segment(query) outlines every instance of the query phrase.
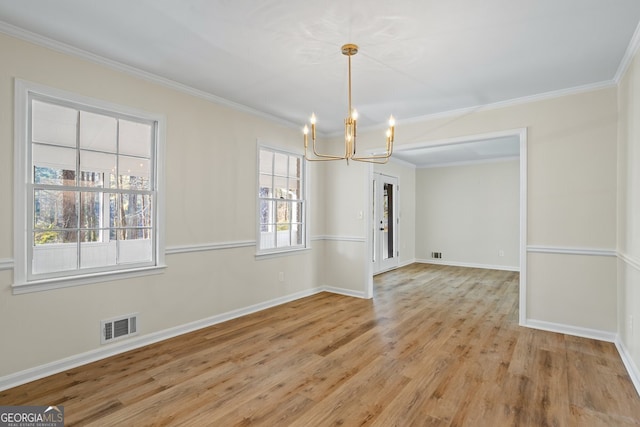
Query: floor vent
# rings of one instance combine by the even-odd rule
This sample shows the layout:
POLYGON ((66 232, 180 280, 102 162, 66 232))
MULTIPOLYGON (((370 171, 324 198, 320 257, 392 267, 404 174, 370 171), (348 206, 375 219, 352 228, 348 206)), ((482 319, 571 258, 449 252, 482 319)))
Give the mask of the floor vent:
POLYGON ((137 334, 137 314, 133 314, 117 318, 101 321, 101 344, 105 344, 137 334))

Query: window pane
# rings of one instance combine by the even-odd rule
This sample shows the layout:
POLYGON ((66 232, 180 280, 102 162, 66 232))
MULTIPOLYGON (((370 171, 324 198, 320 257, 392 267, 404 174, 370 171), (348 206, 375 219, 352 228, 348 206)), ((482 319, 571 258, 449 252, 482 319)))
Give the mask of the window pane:
POLYGON ((297 202, 291 204, 292 213, 291 214, 292 222, 303 223, 303 206, 301 202, 297 202))
POLYGON ((300 184, 301 186, 300 180, 292 178, 289 178, 288 185, 289 188, 288 193, 288 198, 293 199, 301 199, 300 184))
POLYGON ((265 231, 267 224, 274 223, 273 208, 273 203, 275 202, 260 200, 260 227, 262 231, 265 231))
POLYGON ((153 130, 151 125, 147 123, 139 123, 121 119, 119 122, 119 150, 120 154, 124 154, 149 158, 151 157, 152 131, 153 130))
MULTIPOLYGON (((77 193, 73 191, 37 190, 34 190, 34 229, 64 229, 77 228, 77 193)), ((75 237, 71 240, 75 241, 75 237)))
POLYGON ((65 146, 76 147, 77 115, 77 110, 35 100, 32 101, 32 141, 65 146))
POLYGON ((290 198, 287 190, 288 184, 288 179, 285 177, 279 177, 275 176, 274 179, 274 198, 282 199, 286 199, 290 198))
POLYGON ((279 202, 281 201, 277 202, 277 221, 276 221, 278 224, 287 223, 291 222, 290 211, 290 203, 288 202, 279 202))
MULTIPOLYGON (((103 242, 99 240, 103 239, 94 240, 93 230, 81 232, 81 238, 80 249, 81 253, 80 258, 80 268, 91 268, 116 265, 117 254, 116 256, 117 247, 116 242, 106 240, 103 242)), ((108 235, 107 230, 98 230, 100 235, 108 235)))
MULTIPOLYGON (((87 228, 96 229, 96 230, 102 226, 102 193, 81 193, 80 198, 81 198, 80 207, 80 228, 87 228)), ((82 241, 98 241, 96 240, 87 240, 82 237, 82 241)), ((87 236, 90 236, 90 232, 87 236)))
POLYGON ((77 232, 55 232, 50 231, 34 233, 34 241, 32 265, 31 268, 33 273, 37 274, 53 272, 68 271, 77 269, 77 232))
POLYGON ((152 250, 153 246, 152 239, 148 238, 141 238, 137 239, 131 238, 132 239, 120 240, 117 242, 118 248, 118 263, 122 264, 140 262, 148 262, 153 260, 153 255, 152 250))
POLYGON ((273 198, 272 180, 272 176, 268 175, 260 174, 259 179, 260 179, 259 190, 259 197, 266 198, 273 198))
POLYGON ((267 249, 271 249, 275 248, 275 224, 265 224, 261 231, 260 240, 260 250, 267 249))
POLYGON ((113 235, 115 236, 112 240, 116 240, 121 241, 130 240, 151 239, 153 236, 153 232, 152 228, 117 228, 113 229, 113 235))
MULTIPOLYGON (((132 194, 119 194, 116 196, 117 202, 117 209, 114 213, 114 221, 110 221, 117 227, 121 228, 128 227, 152 227, 152 196, 148 195, 132 194)), ((127 239, 127 234, 123 233, 118 236, 119 239, 127 239)))
POLYGON ((110 240, 116 240, 117 237, 115 233, 115 228, 119 226, 118 216, 119 208, 119 194, 111 193, 108 195, 109 211, 109 218, 108 225, 110 229, 110 240))
POLYGON ((80 169, 81 171, 79 183, 81 186, 98 187, 112 187, 111 176, 115 172, 117 155, 112 154, 100 153, 96 152, 80 150, 80 169))
POLYGON ((287 176, 288 166, 288 160, 289 156, 285 154, 279 153, 274 153, 274 175, 287 176))
POLYGON ((80 113, 80 147, 82 148, 112 153, 115 153, 117 149, 117 121, 115 118, 99 114, 82 111, 80 113))
POLYGON ((119 188, 124 189, 151 190, 150 173, 150 163, 149 159, 138 158, 123 156, 119 156, 118 161, 119 181, 119 188))
POLYGON ((97 229, 93 229, 85 230, 80 231, 80 242, 82 247, 82 243, 102 243, 102 241, 108 242, 108 239, 103 239, 103 236, 108 236, 108 230, 96 228, 97 229))
POLYGON ((291 156, 289 158, 289 176, 292 177, 300 177, 301 169, 301 160, 299 157, 291 156))
POLYGON ((80 174, 80 186, 91 187, 95 187, 102 188, 104 185, 104 174, 99 172, 83 171, 80 174))
POLYGON ((266 174, 271 175, 273 170, 273 152, 266 150, 261 149, 260 151, 259 168, 259 172, 266 174))
POLYGON ((39 184, 75 186, 76 150, 74 149, 33 144, 32 148, 33 182, 39 184))
POLYGON ((64 231, 44 230, 34 232, 34 238, 33 245, 35 246, 53 244, 72 244, 73 248, 76 248, 77 238, 77 231, 64 231))
POLYGON ((278 224, 277 229, 277 239, 276 243, 277 247, 283 247, 290 246, 290 224, 278 224))

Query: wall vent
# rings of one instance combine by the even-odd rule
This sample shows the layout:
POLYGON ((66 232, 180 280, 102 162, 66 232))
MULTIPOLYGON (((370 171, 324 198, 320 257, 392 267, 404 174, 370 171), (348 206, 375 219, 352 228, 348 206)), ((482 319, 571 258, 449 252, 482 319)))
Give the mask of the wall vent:
POLYGON ((137 334, 137 321, 138 313, 128 315, 101 321, 101 344, 105 344, 137 334))
POLYGON ((431 255, 432 258, 435 259, 441 259, 442 257, 442 253, 440 252, 432 252, 431 255))

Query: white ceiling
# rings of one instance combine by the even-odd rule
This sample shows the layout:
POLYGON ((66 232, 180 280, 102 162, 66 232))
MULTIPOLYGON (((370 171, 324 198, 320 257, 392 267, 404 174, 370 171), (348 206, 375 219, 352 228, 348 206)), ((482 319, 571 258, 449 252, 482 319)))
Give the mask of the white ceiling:
POLYGON ((342 43, 357 43, 361 50, 353 59, 353 102, 359 113, 361 128, 382 124, 393 113, 400 129, 404 120, 551 92, 613 81, 640 19, 640 0, 328 0, 318 1, 280 0, 121 0, 98 1, 74 0, 0 0, 0 31, 18 35, 22 29, 178 83, 302 128, 311 112, 317 113, 319 131, 329 135, 340 131, 347 108, 347 58, 340 53, 342 43))

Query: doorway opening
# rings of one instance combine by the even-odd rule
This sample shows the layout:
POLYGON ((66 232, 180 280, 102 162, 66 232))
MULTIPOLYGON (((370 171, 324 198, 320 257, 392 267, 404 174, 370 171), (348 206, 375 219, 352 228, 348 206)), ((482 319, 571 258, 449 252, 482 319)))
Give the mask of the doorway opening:
MULTIPOLYGON (((513 139, 517 142, 519 163, 519 284, 519 324, 525 325, 527 317, 526 288, 527 266, 526 249, 527 215, 527 128, 508 130, 448 139, 428 141, 396 147, 392 160, 400 159, 406 163, 406 155, 413 153, 427 154, 431 150, 442 153, 447 151, 447 148, 473 147, 475 143, 486 142, 490 140, 508 138, 513 139)), ((373 297, 373 275, 384 270, 379 270, 374 259, 367 263, 369 270, 367 276, 369 280, 365 293, 365 297, 369 298, 373 297)), ((374 179, 376 172, 371 164, 369 171, 370 194, 369 207, 373 206, 375 200, 373 187, 374 179)), ((370 251, 375 250, 376 243, 374 233, 368 233, 367 244, 370 251)), ((374 215, 370 215, 368 229, 373 230, 374 226, 379 224, 379 219, 374 215)))

